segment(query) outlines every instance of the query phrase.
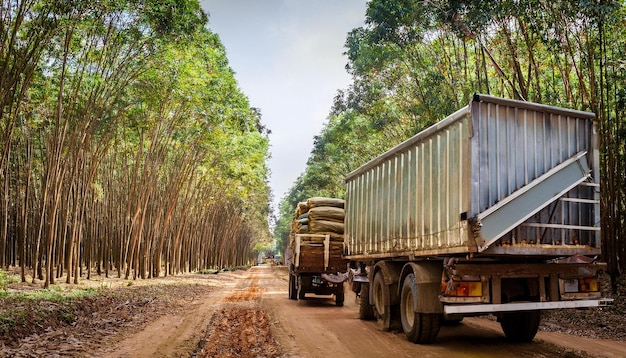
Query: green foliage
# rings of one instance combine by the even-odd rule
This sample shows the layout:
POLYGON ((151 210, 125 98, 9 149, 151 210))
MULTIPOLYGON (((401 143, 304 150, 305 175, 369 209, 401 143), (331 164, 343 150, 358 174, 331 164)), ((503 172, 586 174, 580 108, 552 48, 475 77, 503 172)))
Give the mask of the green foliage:
POLYGON ((22 300, 37 301, 43 300, 53 302, 73 302, 75 299, 98 293, 99 291, 92 288, 76 288, 65 290, 58 285, 50 285, 49 289, 41 289, 25 292, 13 292, 6 294, 5 298, 9 298, 22 300))
POLYGON ((25 330, 36 330, 40 327, 58 323, 70 325, 74 323, 78 317, 77 305, 87 296, 101 294, 102 291, 90 289, 73 289, 64 291, 58 285, 52 285, 53 289, 42 289, 24 293, 11 293, 1 298, 5 301, 5 306, 10 308, 0 312, 0 335, 6 337, 13 336, 16 330, 22 332, 25 330))
POLYGON ((626 173, 624 144, 626 76, 624 63, 626 32, 623 22, 626 14, 626 4, 622 1, 593 2, 572 0, 546 2, 537 0, 467 1, 371 0, 368 4, 364 26, 351 31, 346 40, 347 69, 354 80, 349 88, 338 93, 327 124, 317 137, 305 170, 282 201, 274 235, 282 245, 286 244, 295 205, 308 196, 325 195, 342 196, 342 180, 347 173, 469 103, 472 94, 476 92, 596 112, 602 138, 601 181, 608 190, 603 189, 603 233, 608 262, 614 272, 618 264, 616 257, 624 255, 624 247, 614 239, 626 236, 624 193, 626 173))
POLYGON ((196 272, 199 274, 218 274, 220 270, 216 269, 203 269, 196 272))
POLYGON ((164 35, 175 34, 177 38, 181 38, 193 33, 200 27, 205 26, 208 21, 208 17, 201 9, 198 1, 190 0, 149 0, 145 1, 139 1, 139 5, 143 5, 144 9, 143 13, 151 27, 157 34, 164 35))
POLYGON ((240 270, 247 270, 251 267, 249 266, 229 266, 223 269, 222 270, 222 271, 227 272, 232 272, 240 270))
MULTIPOLYGON (((27 250, 23 261, 50 271, 62 264, 64 274, 77 272, 77 268, 107 261, 109 267, 133 269, 143 277, 147 270, 158 274, 166 259, 177 260, 175 270, 195 270, 191 256, 202 253, 207 256, 193 261, 208 266, 241 264, 248 262, 256 241, 268 242, 269 188, 266 160, 269 156, 268 130, 262 125, 260 110, 251 107, 247 98, 238 86, 219 37, 207 29, 208 19, 197 0, 18 1, 3 0, 4 17, 0 50, 0 137, 6 145, 0 154, 0 172, 9 173, 4 195, 12 204, 9 226, 26 233, 26 247, 40 246, 40 250, 27 250), (124 251, 104 258, 87 253, 86 244, 124 251), (59 244, 59 236, 47 229, 54 226, 67 229, 67 240, 59 244), (139 266, 139 255, 148 260, 149 270, 139 266), (96 231, 110 233, 97 236, 96 231)), ((18 247, 17 240, 6 247, 18 247)))
POLYGON ((0 269, 0 293, 7 290, 9 284, 19 281, 18 277, 17 277, 6 272, 0 269))

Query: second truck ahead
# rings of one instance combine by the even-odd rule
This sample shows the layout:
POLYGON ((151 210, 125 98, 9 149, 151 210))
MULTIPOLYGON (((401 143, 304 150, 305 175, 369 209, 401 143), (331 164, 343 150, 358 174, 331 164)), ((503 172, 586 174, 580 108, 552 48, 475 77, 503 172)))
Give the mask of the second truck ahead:
POLYGON ((344 306, 344 282, 348 276, 346 273, 347 261, 343 256, 344 248, 344 200, 332 198, 315 197, 299 204, 296 209, 290 232, 290 240, 286 255, 286 263, 289 268, 289 298, 295 300, 304 298, 307 293, 318 295, 335 295, 336 306, 344 306))
POLYGON ((361 297, 360 318, 375 319, 384 330, 400 325, 410 341, 417 343, 432 343, 437 336, 441 322, 462 320, 466 316, 492 314, 497 317, 506 336, 517 341, 531 341, 538 331, 541 310, 602 306, 610 301, 602 299, 597 276, 606 266, 596 260, 600 252, 600 195, 598 138, 591 113, 476 94, 469 105, 357 169, 346 177, 345 232, 346 258, 354 272, 352 289, 361 297))

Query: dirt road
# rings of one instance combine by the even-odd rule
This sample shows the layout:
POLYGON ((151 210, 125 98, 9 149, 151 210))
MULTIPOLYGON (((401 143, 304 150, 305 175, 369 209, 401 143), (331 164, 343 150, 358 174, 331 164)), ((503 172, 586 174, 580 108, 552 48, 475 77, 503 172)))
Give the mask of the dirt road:
POLYGON ((308 295, 304 300, 294 301, 287 298, 287 273, 285 267, 258 266, 248 270, 233 274, 233 280, 225 281, 222 288, 193 303, 192 308, 183 313, 164 316, 119 343, 116 348, 104 355, 112 357, 178 357, 182 356, 223 357, 301 357, 305 358, 326 357, 414 357, 418 354, 423 357, 620 357, 626 356, 626 342, 594 340, 554 333, 540 332, 532 344, 517 344, 506 341, 497 322, 479 318, 466 319, 458 326, 442 328, 435 345, 416 345, 408 342, 402 332, 380 332, 374 322, 358 320, 358 308, 354 294, 347 291, 344 307, 335 307, 333 297, 308 295), (173 325, 177 329, 164 329, 173 325))
POLYGON ((267 290, 262 297, 263 306, 271 308, 272 316, 278 318, 275 327, 275 335, 289 357, 414 357, 418 354, 423 357, 553 357, 587 355, 602 357, 626 357, 626 342, 611 342, 587 339, 554 333, 540 332, 532 344, 519 344, 508 342, 505 338, 498 323, 482 318, 465 319, 459 326, 442 328, 435 345, 416 345, 407 341, 402 332, 380 332, 374 322, 362 321, 358 319, 358 306, 355 296, 352 292, 347 292, 344 308, 335 307, 332 297, 308 295, 305 300, 293 301, 287 299, 287 277, 275 268, 259 267, 249 272, 253 275, 260 275, 260 282, 265 282, 267 290))

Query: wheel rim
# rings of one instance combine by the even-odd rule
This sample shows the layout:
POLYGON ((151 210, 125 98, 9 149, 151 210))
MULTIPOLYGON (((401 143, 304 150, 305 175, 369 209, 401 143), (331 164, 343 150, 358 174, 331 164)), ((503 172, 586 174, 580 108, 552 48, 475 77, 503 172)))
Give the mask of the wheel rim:
POLYGON ((410 327, 413 327, 415 322, 414 306, 413 301, 413 295, 411 290, 405 290, 403 299, 402 300, 404 303, 403 309, 404 308, 403 312, 406 324, 410 327))
POLYGON ((376 286, 375 284, 374 291, 374 303, 377 313, 382 316, 385 313, 384 306, 383 289, 378 280, 375 280, 376 286))

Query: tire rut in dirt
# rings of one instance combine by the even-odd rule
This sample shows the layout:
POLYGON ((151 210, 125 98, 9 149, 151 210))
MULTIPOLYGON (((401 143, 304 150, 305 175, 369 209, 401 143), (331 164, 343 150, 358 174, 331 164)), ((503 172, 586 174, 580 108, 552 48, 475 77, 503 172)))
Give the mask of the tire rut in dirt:
POLYGON ((207 329, 207 334, 198 344, 192 357, 222 357, 226 358, 233 357, 245 358, 260 357, 276 358, 282 356, 282 352, 271 331, 272 320, 268 312, 260 308, 258 300, 265 290, 258 286, 259 278, 255 277, 250 280, 244 281, 240 287, 232 294, 223 298, 219 308, 213 314, 207 329))
POLYGON ((200 342, 192 357, 282 357, 282 352, 271 332, 271 319, 268 313, 264 310, 256 308, 234 307, 226 307, 215 312, 210 323, 208 335, 200 342))

